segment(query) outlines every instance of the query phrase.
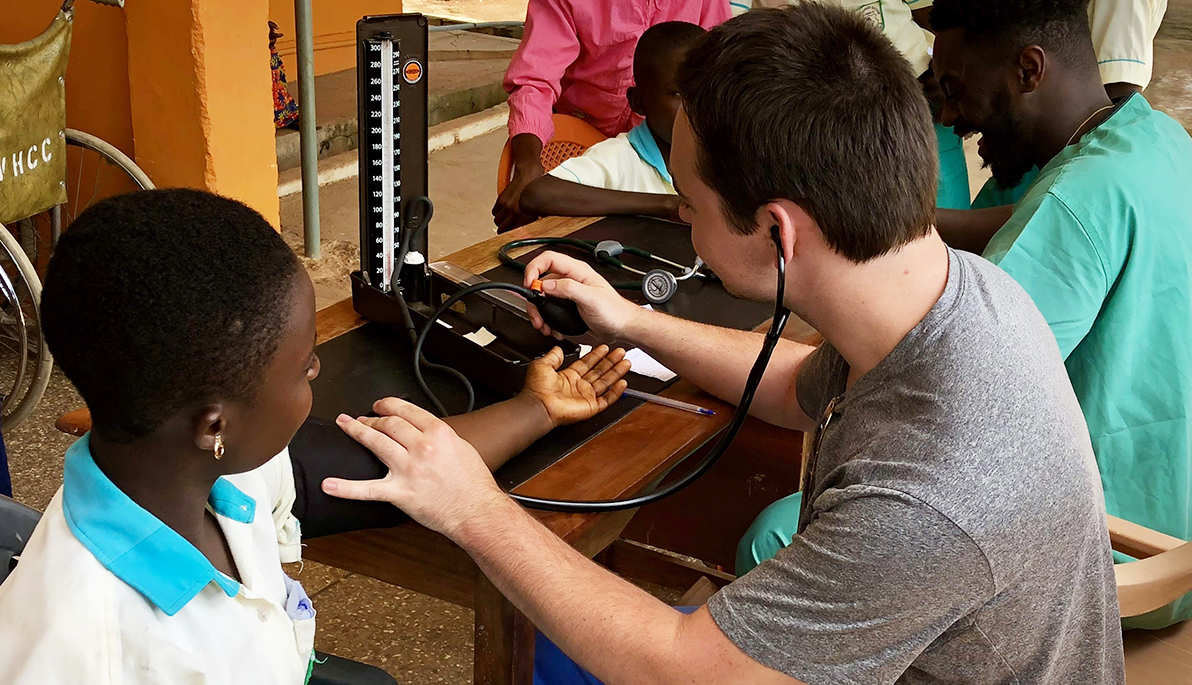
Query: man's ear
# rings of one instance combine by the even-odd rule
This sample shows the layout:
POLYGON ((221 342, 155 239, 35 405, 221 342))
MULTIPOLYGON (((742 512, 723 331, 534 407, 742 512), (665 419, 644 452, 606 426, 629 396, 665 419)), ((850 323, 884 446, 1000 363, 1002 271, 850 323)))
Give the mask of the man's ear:
POLYGON ((1047 64, 1047 55, 1042 48, 1036 45, 1031 45, 1021 49, 1016 66, 1017 86, 1020 93, 1031 93, 1038 89, 1045 75, 1047 64))
POLYGON ((640 92, 636 86, 630 86, 626 92, 626 98, 631 109, 634 113, 644 117, 646 114, 640 92))
POLYGON ((793 259, 798 238, 800 223, 806 215, 796 204, 784 201, 776 201, 765 204, 759 211, 758 221, 764 235, 769 239, 773 227, 777 227, 778 237, 781 243, 784 260, 789 263, 793 259))
POLYGON ((222 434, 225 430, 227 423, 225 415, 225 408, 221 403, 203 406, 194 416, 192 420, 192 430, 194 443, 197 448, 204 451, 214 451, 216 442, 216 435, 222 434))

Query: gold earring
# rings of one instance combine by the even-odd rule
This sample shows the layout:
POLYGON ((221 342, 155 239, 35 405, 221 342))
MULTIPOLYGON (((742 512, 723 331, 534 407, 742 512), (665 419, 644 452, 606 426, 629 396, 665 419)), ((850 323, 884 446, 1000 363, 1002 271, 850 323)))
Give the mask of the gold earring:
POLYGON ((222 434, 217 433, 215 437, 214 448, 214 456, 216 460, 221 460, 225 453, 225 449, 222 434))

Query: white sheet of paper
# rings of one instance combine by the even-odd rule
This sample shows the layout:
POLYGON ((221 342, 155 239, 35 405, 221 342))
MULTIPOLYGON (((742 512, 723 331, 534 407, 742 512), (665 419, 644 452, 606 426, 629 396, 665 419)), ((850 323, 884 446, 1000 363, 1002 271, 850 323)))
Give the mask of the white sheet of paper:
POLYGON ((465 334, 463 337, 473 342, 482 347, 486 346, 495 340, 496 336, 485 328, 483 327, 474 332, 465 334))
POLYGON ((631 371, 638 374, 647 376, 664 381, 669 381, 675 378, 676 374, 639 348, 634 348, 626 353, 625 358, 631 362, 631 371))
POLYGON ((584 344, 580 344, 579 347, 580 353, 580 357, 585 356, 593 350, 593 346, 584 344))

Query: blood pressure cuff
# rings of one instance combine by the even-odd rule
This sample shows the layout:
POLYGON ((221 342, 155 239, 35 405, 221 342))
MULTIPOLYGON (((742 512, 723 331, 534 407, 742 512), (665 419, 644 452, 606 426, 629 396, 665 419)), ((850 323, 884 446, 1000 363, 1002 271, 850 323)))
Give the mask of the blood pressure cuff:
POLYGON ((330 496, 322 491, 321 482, 328 477, 361 480, 381 479, 387 475, 388 469, 374 454, 347 435, 334 423, 311 417, 298 429, 289 446, 295 481, 296 497, 292 512, 301 524, 302 538, 307 539, 356 530, 392 527, 409 519, 404 513, 389 503, 346 500, 330 496))
POLYGON ((65 88, 64 83, 70 48, 72 29, 69 16, 60 11, 49 28, 33 40, 13 45, 0 45, 0 149, 0 225, 31 216, 66 202, 65 88))

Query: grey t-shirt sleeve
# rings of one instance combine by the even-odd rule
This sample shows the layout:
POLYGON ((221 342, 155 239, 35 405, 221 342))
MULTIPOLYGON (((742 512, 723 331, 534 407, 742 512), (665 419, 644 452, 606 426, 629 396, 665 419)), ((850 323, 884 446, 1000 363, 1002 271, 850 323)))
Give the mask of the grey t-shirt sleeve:
POLYGON ((992 597, 992 580, 986 559, 974 542, 949 519, 915 498, 898 491, 861 485, 825 491, 814 503, 813 521, 788 547, 715 595, 708 604, 716 624, 738 647, 757 662, 813 685, 893 684, 929 644, 992 597))
POLYGON ((802 410, 814 420, 819 420, 832 399, 843 392, 848 370, 847 364, 841 356, 830 343, 824 342, 808 356, 799 369, 796 385, 796 398, 802 410))

